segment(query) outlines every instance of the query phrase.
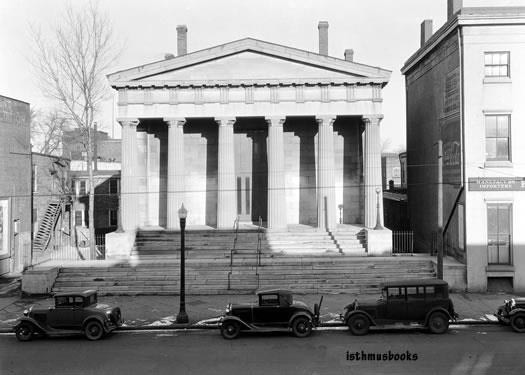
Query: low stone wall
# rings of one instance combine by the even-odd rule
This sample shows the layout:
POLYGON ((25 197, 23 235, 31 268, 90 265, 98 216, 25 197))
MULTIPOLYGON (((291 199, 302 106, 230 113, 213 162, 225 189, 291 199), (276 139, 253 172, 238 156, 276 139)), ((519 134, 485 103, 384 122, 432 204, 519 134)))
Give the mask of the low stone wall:
MULTIPOLYGON (((453 258, 449 257, 444 257, 443 266, 443 279, 448 282, 450 291, 455 292, 462 292, 467 290, 466 271, 466 265, 459 262, 453 258)), ((437 275, 437 258, 436 260, 432 260, 432 264, 437 275)))
POLYGON ((129 258, 134 245, 136 235, 136 231, 127 231, 125 232, 112 232, 106 234, 105 251, 105 259, 123 259, 129 258))
POLYGON ((386 228, 377 230, 373 229, 366 229, 366 234, 367 250, 368 256, 388 256, 392 254, 392 231, 386 228))
POLYGON ((59 269, 58 267, 40 267, 36 269, 29 269, 25 271, 22 275, 22 284, 21 288, 23 293, 28 294, 49 294, 51 291, 58 275, 59 269))

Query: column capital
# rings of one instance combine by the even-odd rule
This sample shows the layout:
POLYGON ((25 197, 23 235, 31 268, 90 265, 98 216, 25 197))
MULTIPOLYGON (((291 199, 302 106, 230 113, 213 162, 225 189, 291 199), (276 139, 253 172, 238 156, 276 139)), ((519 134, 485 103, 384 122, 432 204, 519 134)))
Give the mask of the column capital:
POLYGON ((215 117, 214 119, 216 123, 220 126, 233 126, 236 120, 236 118, 234 117, 215 117))
POLYGON ((383 119, 383 115, 381 114, 369 114, 367 115, 362 115, 363 122, 366 124, 379 124, 382 119, 383 119))
POLYGON ((318 115, 320 116, 316 116, 315 119, 319 126, 332 126, 336 119, 336 115, 318 115))
POLYGON ((176 117, 172 118, 164 118, 163 120, 167 123, 168 127, 174 126, 177 127, 182 127, 185 125, 186 121, 186 119, 182 117, 176 117))
POLYGON ((265 117, 265 121, 267 122, 268 126, 275 127, 282 127, 284 123, 286 120, 286 116, 268 116, 270 117, 265 117))
POLYGON ((117 120, 123 128, 125 126, 133 127, 137 127, 140 122, 138 119, 132 118, 118 118, 117 120))

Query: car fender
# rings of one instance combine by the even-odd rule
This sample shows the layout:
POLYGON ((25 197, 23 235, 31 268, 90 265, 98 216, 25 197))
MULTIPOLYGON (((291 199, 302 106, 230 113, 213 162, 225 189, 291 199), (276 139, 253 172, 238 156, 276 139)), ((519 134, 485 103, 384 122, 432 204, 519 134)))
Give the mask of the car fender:
POLYGON ((41 331, 41 332, 46 333, 47 329, 34 319, 27 317, 24 316, 19 318, 17 323, 14 327, 15 330, 20 324, 25 322, 31 324, 41 331))
POLYGON ((241 326, 242 329, 247 329, 251 330, 255 328, 249 324, 245 322, 241 319, 235 316, 225 316, 221 318, 220 325, 227 321, 234 321, 238 322, 241 326))
POLYGON ((509 317, 513 317, 512 316, 522 313, 520 314, 525 314, 525 309, 521 308, 516 308, 512 309, 509 313, 509 317))
POLYGON ((445 308, 441 307, 438 307, 431 310, 427 313, 425 318, 424 325, 427 326, 430 317, 433 313, 438 312, 444 313, 448 318, 449 320, 453 320, 453 316, 452 318, 450 314, 445 308))
POLYGON ((346 316, 344 320, 344 324, 348 326, 348 322, 351 317, 358 314, 366 316, 369 320, 370 321, 370 325, 376 325, 376 323, 372 316, 365 311, 361 310, 351 310, 346 316))
POLYGON ((310 321, 311 321, 313 325, 313 321, 314 323, 313 315, 304 311, 300 311, 293 314, 291 318, 289 319, 288 326, 291 327, 294 320, 299 317, 305 317, 310 321))

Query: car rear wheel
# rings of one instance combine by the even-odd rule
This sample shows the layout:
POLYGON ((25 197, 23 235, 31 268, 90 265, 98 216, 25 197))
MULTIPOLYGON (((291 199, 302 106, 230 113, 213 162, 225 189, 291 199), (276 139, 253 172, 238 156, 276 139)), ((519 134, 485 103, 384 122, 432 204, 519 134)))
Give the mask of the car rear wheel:
POLYGON ((370 324, 369 319, 365 316, 361 314, 359 314, 352 316, 348 321, 348 326, 352 334, 358 336, 365 335, 368 333, 370 324))
POLYGON ((34 332, 34 328, 31 324, 27 323, 22 323, 16 328, 15 333, 18 340, 23 342, 30 341, 33 337, 34 332))
POLYGON ((445 314, 441 312, 434 312, 430 317, 428 323, 428 327, 431 333, 437 334, 441 334, 445 333, 448 329, 449 324, 449 320, 447 316, 445 314))
POLYGON ((521 333, 525 332, 525 314, 517 314, 511 317, 510 321, 511 327, 517 332, 521 333))
POLYGON ((221 328, 221 334, 224 338, 229 340, 234 339, 239 336, 240 332, 240 326, 238 322, 234 321, 227 321, 222 323, 221 328))
POLYGON ((292 331, 295 336, 301 338, 307 337, 311 334, 312 330, 312 324, 311 320, 306 317, 302 316, 293 320, 292 325, 292 331))
POLYGON ((98 340, 104 335, 104 330, 102 324, 98 321, 92 320, 87 323, 84 329, 84 333, 86 338, 89 340, 93 341, 98 340))

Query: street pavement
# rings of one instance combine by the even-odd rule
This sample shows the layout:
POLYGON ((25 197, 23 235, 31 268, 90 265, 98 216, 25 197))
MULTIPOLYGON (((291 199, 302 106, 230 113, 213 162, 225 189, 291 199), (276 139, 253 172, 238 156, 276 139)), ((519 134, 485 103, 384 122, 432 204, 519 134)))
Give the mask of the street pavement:
POLYGON ((450 374, 454 375, 473 374, 503 374, 507 375, 522 374, 525 367, 525 358, 522 353, 523 335, 515 333, 508 327, 489 325, 456 325, 443 335, 430 334, 421 329, 377 331, 365 336, 353 336, 346 330, 316 330, 309 338, 299 339, 286 333, 272 334, 244 334, 234 340, 224 340, 216 330, 193 330, 119 331, 99 341, 91 342, 81 336, 64 338, 36 339, 30 342, 18 342, 13 334, 0 334, 0 373, 7 375, 37 374, 41 375, 100 374, 122 375, 137 374, 171 374, 199 375, 216 374, 307 374, 311 375, 374 374, 396 375, 401 374, 450 374))
MULTIPOLYGON (((141 329, 171 327, 177 326, 175 322, 179 307, 179 296, 100 296, 99 301, 107 304, 119 306, 122 311, 124 322, 124 327, 132 329, 141 329)), ((493 315, 497 308, 506 299, 514 296, 509 294, 490 294, 454 293, 450 295, 461 323, 468 324, 491 323, 498 322, 493 315)), ((186 297, 186 311, 189 317, 191 327, 202 327, 208 325, 213 327, 217 317, 221 315, 229 302, 255 302, 255 295, 191 295, 186 297)), ((11 293, 6 296, 0 297, 0 333, 9 331, 23 311, 31 306, 40 307, 53 306, 53 299, 49 297, 22 297, 17 293, 11 293)), ((321 312, 321 322, 328 325, 335 322, 345 306, 355 300, 376 299, 379 295, 324 294, 321 312)), ((314 303, 319 303, 320 295, 310 294, 303 295, 297 294, 293 298, 303 301, 313 308, 314 303)))

